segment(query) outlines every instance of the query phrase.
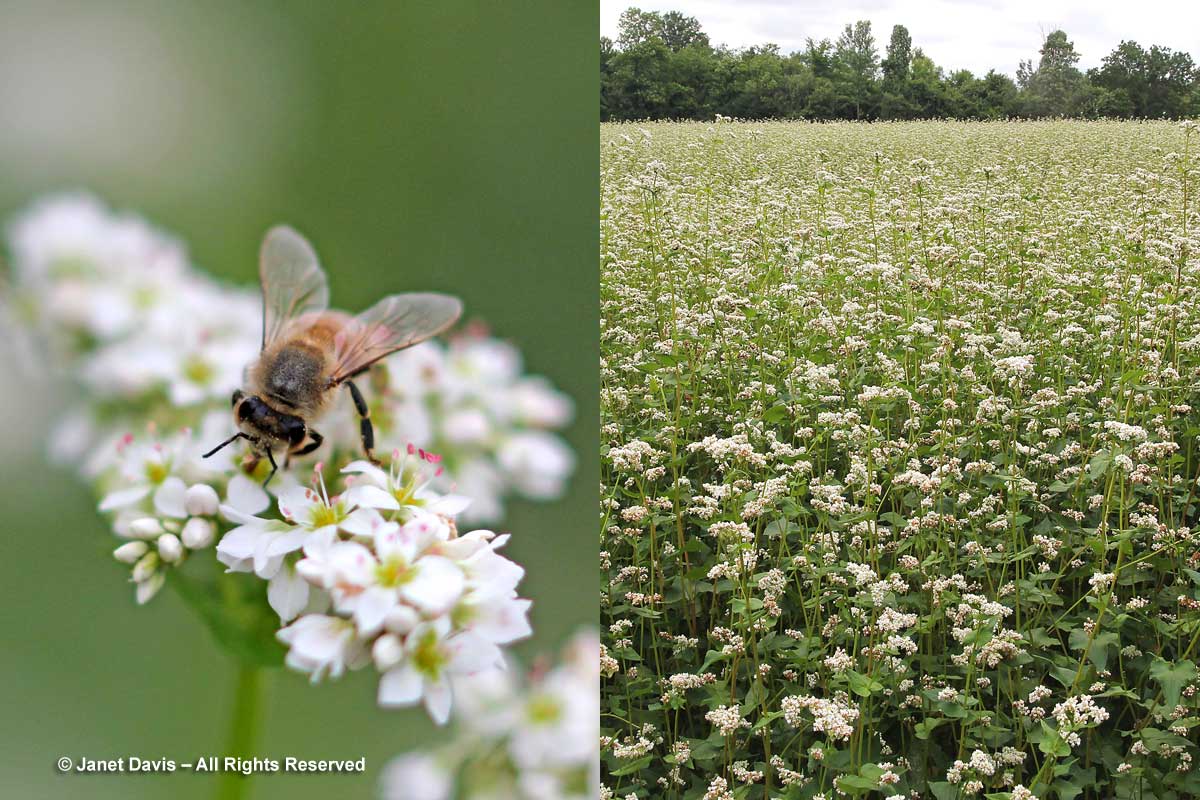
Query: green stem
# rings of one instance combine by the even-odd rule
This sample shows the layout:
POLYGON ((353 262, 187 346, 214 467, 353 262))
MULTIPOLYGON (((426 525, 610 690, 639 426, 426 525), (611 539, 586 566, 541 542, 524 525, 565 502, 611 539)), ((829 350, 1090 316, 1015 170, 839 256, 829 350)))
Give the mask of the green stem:
MULTIPOLYGON (((262 675, 260 667, 241 661, 238 670, 232 712, 223 756, 252 758, 258 755, 255 751, 261 722, 260 714, 262 697, 262 675)), ((218 786, 217 800, 245 800, 249 795, 251 777, 236 771, 226 771, 222 769, 218 786)))

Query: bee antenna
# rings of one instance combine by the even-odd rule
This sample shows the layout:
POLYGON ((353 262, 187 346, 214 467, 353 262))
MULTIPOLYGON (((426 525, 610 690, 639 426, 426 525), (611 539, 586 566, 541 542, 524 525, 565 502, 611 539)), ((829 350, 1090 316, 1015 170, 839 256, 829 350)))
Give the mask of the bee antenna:
POLYGON ((203 454, 201 458, 207 458, 213 455, 228 445, 241 438, 245 438, 245 434, 241 432, 238 432, 208 452, 203 454))

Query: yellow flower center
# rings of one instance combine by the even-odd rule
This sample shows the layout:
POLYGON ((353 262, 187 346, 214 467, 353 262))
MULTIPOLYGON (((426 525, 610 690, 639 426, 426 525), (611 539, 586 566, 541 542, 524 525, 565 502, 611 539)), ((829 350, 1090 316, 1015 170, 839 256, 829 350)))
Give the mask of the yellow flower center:
POLYGON ((206 384, 214 377, 214 370, 210 364, 197 357, 193 357, 188 359, 183 368, 183 372, 185 377, 192 382, 198 384, 206 384))
POLYGON ((380 585, 393 588, 400 586, 411 581, 415 574, 415 570, 403 559, 398 557, 393 557, 381 563, 376 569, 376 578, 380 585))
POLYGON ((157 461, 148 461, 145 465, 145 473, 148 480, 153 484, 161 484, 169 475, 169 467, 166 463, 157 461))
POLYGON ((413 662, 419 671, 432 679, 437 680, 441 670, 445 665, 447 660, 439 645, 438 638, 435 631, 429 630, 422 637, 413 655, 413 662))
POLYGON ((310 521, 313 528, 318 528, 337 524, 342 520, 342 516, 340 504, 333 506, 327 506, 323 504, 318 504, 312 508, 310 515, 310 521))
POLYGON ((554 698, 544 695, 539 695, 530 699, 526 708, 528 719, 535 724, 544 725, 551 725, 562 718, 562 709, 560 705, 554 698))

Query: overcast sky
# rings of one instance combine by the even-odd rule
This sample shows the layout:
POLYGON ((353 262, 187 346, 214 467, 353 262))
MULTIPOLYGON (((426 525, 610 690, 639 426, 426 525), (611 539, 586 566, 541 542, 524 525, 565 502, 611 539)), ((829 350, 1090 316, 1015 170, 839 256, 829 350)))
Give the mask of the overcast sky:
POLYGON ((807 37, 835 39, 847 22, 869 19, 881 56, 895 24, 906 25, 916 46, 921 48, 939 65, 949 70, 966 68, 979 75, 993 68, 1013 76, 1021 58, 1036 58, 1043 34, 1062 27, 1081 55, 1080 67, 1086 69, 1097 65, 1123 39, 1131 39, 1146 47, 1155 44, 1189 52, 1194 59, 1200 59, 1200 2, 1139 0, 889 0, 695 0, 600 0, 601 33, 616 40, 620 13, 629 6, 658 11, 677 10, 697 18, 714 45, 723 44, 736 48, 767 43, 778 44, 786 54, 803 48, 807 37))

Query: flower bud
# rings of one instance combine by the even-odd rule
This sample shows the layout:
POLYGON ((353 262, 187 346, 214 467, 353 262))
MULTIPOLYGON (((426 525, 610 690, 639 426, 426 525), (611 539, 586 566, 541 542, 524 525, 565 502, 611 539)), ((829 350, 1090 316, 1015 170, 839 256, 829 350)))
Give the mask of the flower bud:
POLYGON ((196 550, 205 548, 212 544, 215 537, 215 525, 209 520, 193 517, 186 522, 182 530, 181 535, 183 544, 190 549, 196 550))
POLYGON ((178 537, 170 533, 166 533, 158 538, 157 543, 158 552, 163 561, 167 563, 175 563, 182 559, 183 555, 183 546, 178 537))
POLYGON ((155 538, 163 533, 164 529, 158 519, 151 517, 144 517, 132 521, 129 525, 130 535, 140 538, 155 538))
POLYGON ((199 483, 188 488, 185 494, 185 507, 188 514, 192 516, 211 516, 216 514, 219 506, 219 497, 216 491, 207 484, 199 483))
POLYGON ((132 564, 138 561, 149 549, 147 544, 142 541, 132 541, 122 545, 115 549, 113 555, 117 560, 127 564, 132 564))
POLYGON ((399 638, 395 634, 385 633, 377 638, 372 648, 372 654, 375 664, 380 671, 386 671, 400 662, 405 654, 399 638))
POLYGON ((396 605, 385 616, 384 625, 387 630, 402 635, 409 633, 420 621, 420 617, 416 610, 406 605, 396 605))
POLYGON ((133 581, 137 583, 142 583, 152 576, 159 565, 160 561, 159 555, 152 551, 145 554, 135 565, 132 574, 133 581))
POLYGON ((161 572, 156 572, 146 580, 137 584, 136 591, 136 600, 139 605, 145 604, 156 595, 163 585, 165 581, 165 575, 161 572))

